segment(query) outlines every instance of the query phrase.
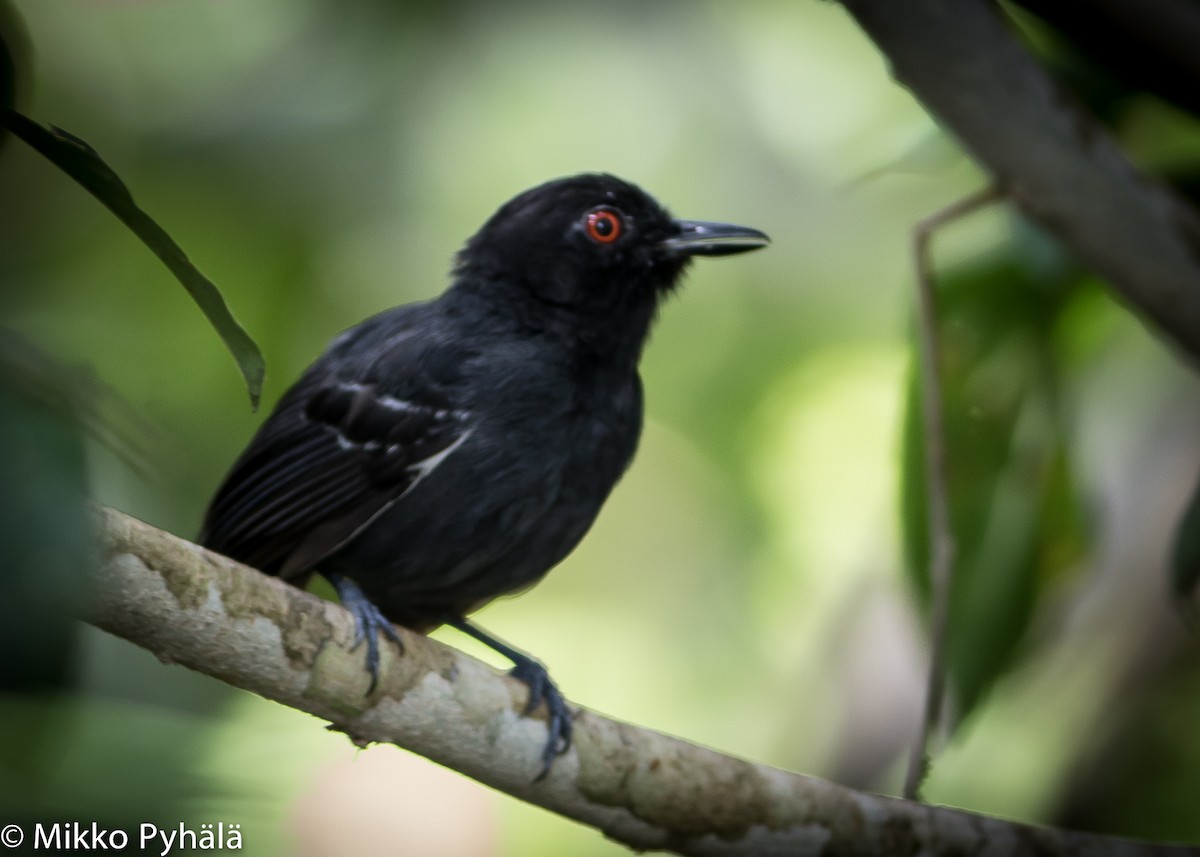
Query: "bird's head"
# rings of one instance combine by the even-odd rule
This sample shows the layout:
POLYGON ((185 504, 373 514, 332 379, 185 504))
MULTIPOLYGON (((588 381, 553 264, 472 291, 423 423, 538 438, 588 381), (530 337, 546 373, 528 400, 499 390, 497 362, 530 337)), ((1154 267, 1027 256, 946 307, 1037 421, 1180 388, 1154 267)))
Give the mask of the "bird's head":
POLYGON ((647 324, 660 298, 675 287, 692 256, 727 255, 764 247, 769 239, 759 230, 722 223, 677 220, 640 188, 608 174, 585 174, 551 181, 520 194, 501 207, 468 242, 458 257, 459 281, 470 280, 478 288, 511 292, 515 301, 530 295, 535 301, 590 319, 604 317, 620 323, 644 316, 647 324))

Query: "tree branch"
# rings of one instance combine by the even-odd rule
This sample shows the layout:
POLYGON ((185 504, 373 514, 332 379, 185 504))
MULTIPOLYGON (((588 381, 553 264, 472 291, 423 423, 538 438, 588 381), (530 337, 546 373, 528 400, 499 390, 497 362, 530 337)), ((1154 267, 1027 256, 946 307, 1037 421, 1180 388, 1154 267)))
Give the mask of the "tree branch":
POLYGON ((1024 211, 1053 234, 1195 360, 1200 360, 1200 218, 1182 199, 1136 172, 1098 122, 1057 85, 1006 27, 994 3, 983 0, 842 0, 843 4, 890 61, 893 75, 946 125, 1024 211))
POLYGON ((369 698, 361 651, 350 652, 354 624, 343 608, 112 510, 100 511, 103 549, 89 621, 158 655, 326 720, 358 743, 390 742, 425 756, 502 791, 588 825, 633 848, 667 850, 686 855, 953 854, 988 852, 1015 855, 1197 855, 1200 849, 1154 845, 1011 823, 988 817, 857 792, 813 778, 750 763, 585 710, 577 713, 574 745, 542 782, 533 782, 545 738, 543 721, 521 716, 525 687, 467 656, 419 635, 403 632, 404 653, 385 643, 379 686, 369 698))

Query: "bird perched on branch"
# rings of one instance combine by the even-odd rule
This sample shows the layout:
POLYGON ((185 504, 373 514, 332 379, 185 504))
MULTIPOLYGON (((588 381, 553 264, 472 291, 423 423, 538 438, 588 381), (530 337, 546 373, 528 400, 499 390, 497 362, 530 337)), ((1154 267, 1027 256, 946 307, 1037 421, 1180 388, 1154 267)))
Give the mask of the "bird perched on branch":
POLYGON ((489 645, 514 663, 513 674, 530 688, 526 713, 546 703, 549 735, 542 757, 542 776, 571 740, 571 713, 541 663, 483 632, 464 617, 490 600, 536 583, 580 542, 634 454, 642 426, 643 402, 637 364, 659 304, 677 285, 692 256, 741 253, 769 243, 763 232, 733 225, 674 219, 642 190, 613 176, 588 174, 552 181, 522 193, 499 209, 459 252, 449 289, 433 301, 394 308, 368 319, 338 336, 284 396, 235 464, 209 507, 201 540, 207 547, 300 585, 315 571, 327 577, 354 618, 374 690, 379 665, 378 634, 400 643, 392 622, 422 632, 447 623, 489 645))

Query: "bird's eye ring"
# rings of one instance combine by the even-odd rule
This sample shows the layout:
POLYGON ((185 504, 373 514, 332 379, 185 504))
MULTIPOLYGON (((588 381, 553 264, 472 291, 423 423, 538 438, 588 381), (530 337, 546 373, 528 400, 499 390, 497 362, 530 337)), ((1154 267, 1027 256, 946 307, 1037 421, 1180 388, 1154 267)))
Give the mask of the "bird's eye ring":
POLYGON ((619 213, 607 208, 601 208, 591 211, 586 215, 584 225, 586 233, 591 240, 601 244, 610 244, 614 242, 621 236, 623 229, 623 222, 619 213))

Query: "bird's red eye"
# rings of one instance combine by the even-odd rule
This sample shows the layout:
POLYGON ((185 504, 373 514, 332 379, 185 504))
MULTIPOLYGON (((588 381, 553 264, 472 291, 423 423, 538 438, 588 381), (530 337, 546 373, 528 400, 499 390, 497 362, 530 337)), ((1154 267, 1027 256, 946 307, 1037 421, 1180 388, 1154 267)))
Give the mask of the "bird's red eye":
POLYGON ((585 221, 585 229, 589 238, 598 243, 605 244, 613 243, 620 237, 623 227, 622 219, 618 213, 608 209, 598 209, 587 213, 585 221))

